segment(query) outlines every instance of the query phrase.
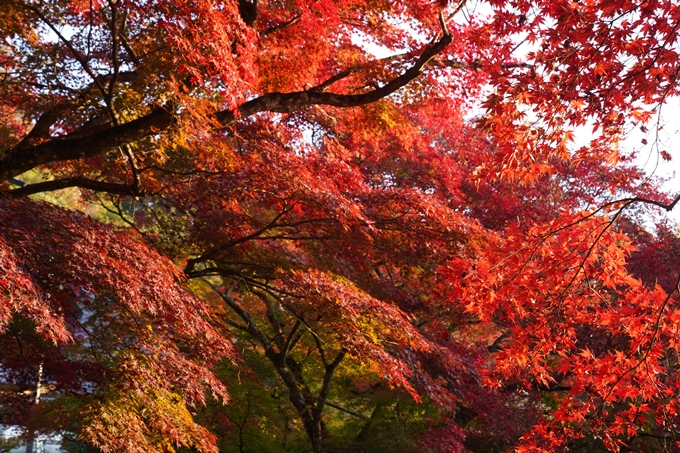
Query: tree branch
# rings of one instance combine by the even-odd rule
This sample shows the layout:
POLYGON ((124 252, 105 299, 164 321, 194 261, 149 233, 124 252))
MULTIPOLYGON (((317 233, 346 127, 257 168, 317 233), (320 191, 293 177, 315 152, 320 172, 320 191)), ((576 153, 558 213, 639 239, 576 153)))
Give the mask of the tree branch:
POLYGON ((224 251, 235 246, 257 238, 263 234, 268 230, 274 228, 277 222, 294 207, 294 205, 288 206, 285 205, 283 210, 279 213, 267 224, 258 230, 250 234, 234 240, 226 244, 219 246, 208 252, 196 258, 189 259, 184 270, 185 274, 190 274, 195 268, 196 264, 208 261, 214 258, 224 251))
POLYGON ((282 353, 287 356, 295 345, 301 336, 297 336, 297 340, 295 334, 300 326, 301 324, 300 320, 296 318, 296 321, 290 331, 284 345, 282 349, 282 353))
MULTIPOLYGON (((31 130, 14 148, 16 150, 30 147, 34 142, 50 138, 50 128, 67 114, 82 105, 84 100, 92 91, 95 87, 94 82, 77 93, 75 99, 65 100, 57 103, 47 110, 42 113, 31 130)), ((117 80, 121 82, 131 82, 138 79, 138 74, 134 71, 118 72, 117 80)), ((103 75, 97 77, 97 81, 100 85, 105 83, 110 85, 113 75, 103 75)), ((106 127, 111 127, 109 122, 106 127)))
MULTIPOLYGON (((147 115, 124 124, 118 125, 78 138, 65 137, 53 139, 48 142, 21 149, 14 148, 0 160, 0 180, 5 181, 38 166, 53 162, 88 158, 101 155, 117 147, 137 141, 156 133, 162 132, 176 122, 174 110, 171 106, 157 107, 147 115)), ((414 64, 402 74, 381 87, 365 93, 349 95, 310 91, 304 91, 288 93, 269 93, 244 103, 235 111, 227 110, 215 113, 216 120, 223 126, 229 126, 244 118, 266 111, 288 113, 314 105, 326 105, 344 108, 361 106, 375 102, 392 94, 420 76, 425 66, 439 53, 451 43, 453 37, 445 30, 442 37, 426 48, 414 64)))
POLYGON ((346 354, 346 350, 343 347, 330 364, 325 365, 325 371, 322 386, 315 406, 313 410, 313 418, 320 421, 322 416, 323 409, 330 390, 330 386, 333 375, 335 371, 346 354))
POLYGON ((324 405, 328 406, 353 416, 364 420, 366 419, 366 417, 360 414, 347 409, 333 403, 328 402, 324 402, 324 405))
POLYGON ((225 111, 217 113, 216 117, 221 124, 226 125, 232 124, 241 118, 248 117, 260 112, 267 111, 283 113, 289 113, 313 105, 326 105, 345 108, 360 106, 375 102, 392 94, 420 76, 425 66, 439 53, 451 43, 453 37, 446 31, 441 38, 429 46, 409 69, 383 86, 365 93, 352 95, 347 95, 314 91, 306 91, 287 93, 269 93, 242 104, 236 111, 225 111))
POLYGON ((144 191, 134 186, 130 186, 123 184, 105 182, 79 177, 72 177, 33 184, 9 191, 10 195, 15 198, 19 198, 38 193, 58 190, 71 187, 77 187, 98 192, 105 192, 110 194, 114 194, 130 196, 145 196, 144 191))
POLYGON ((637 197, 619 200, 614 203, 622 202, 626 202, 626 204, 631 203, 641 203, 653 205, 663 209, 669 212, 674 209, 674 208, 680 201, 680 194, 673 199, 671 203, 666 204, 653 200, 637 197))
POLYGON ((257 326, 254 320, 250 314, 242 308, 240 304, 227 293, 218 290, 213 287, 215 291, 224 301, 246 324, 245 328, 246 332, 254 338, 264 347, 265 351, 275 353, 273 346, 266 336, 257 326))
POLYGON ((0 160, 0 180, 5 181, 12 177, 17 176, 35 167, 49 163, 88 158, 97 156, 123 145, 137 141, 166 129, 176 121, 169 109, 160 107, 145 116, 121 125, 112 127, 78 138, 55 138, 47 142, 33 146, 19 149, 15 148, 0 160))
POLYGON ((286 347, 283 337, 283 332, 281 323, 278 320, 273 310, 273 305, 267 298, 267 294, 261 292, 253 289, 251 289, 250 292, 259 298, 265 306, 266 310, 266 317, 272 327, 274 331, 274 341, 280 351, 284 351, 286 347))
POLYGON ((492 344, 487 347, 488 353, 492 353, 498 352, 504 349, 501 345, 502 342, 511 335, 511 331, 509 330, 505 330, 500 336, 496 338, 492 344))
POLYGON ((287 21, 277 25, 269 28, 260 33, 261 36, 264 37, 293 25, 294 24, 299 21, 302 16, 303 15, 299 14, 287 21))

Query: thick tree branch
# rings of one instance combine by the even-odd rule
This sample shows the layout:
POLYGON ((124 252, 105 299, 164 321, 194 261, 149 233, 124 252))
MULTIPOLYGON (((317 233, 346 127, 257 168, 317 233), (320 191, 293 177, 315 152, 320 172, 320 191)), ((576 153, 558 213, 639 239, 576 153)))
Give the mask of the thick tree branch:
MULTIPOLYGON (((370 63, 352 66, 334 75, 320 84, 313 87, 306 91, 324 91, 335 83, 357 72, 362 69, 367 68, 370 63)), ((398 54, 375 60, 379 63, 386 63, 415 56, 410 52, 406 53, 398 54)), ((432 60, 432 62, 436 62, 438 60, 432 60)))
POLYGON ((259 17, 259 0, 238 0, 238 8, 241 18, 246 25, 253 27, 259 17))
POLYGON ((42 139, 48 138, 51 126, 62 117, 63 114, 73 108, 72 104, 66 102, 62 103, 59 103, 47 110, 40 116, 31 130, 21 141, 15 148, 22 148, 28 146, 32 141, 42 139))
MULTIPOLYGON (((47 110, 42 113, 29 133, 15 146, 15 150, 29 147, 36 141, 44 139, 50 139, 50 129, 62 118, 83 104, 86 97, 91 94, 95 87, 94 82, 76 94, 76 99, 65 100, 57 103, 47 110)), ((133 71, 120 72, 116 77, 119 82, 131 82, 138 79, 138 74, 133 71)), ((113 77, 112 75, 97 76, 97 83, 111 85, 113 77)), ((106 126, 110 128, 110 123, 107 118, 106 126)), ((91 121, 93 124, 97 121, 91 121)), ((86 125, 83 130, 87 129, 86 125)))
MULTIPOLYGON (((14 149, 0 160, 0 180, 5 181, 38 166, 49 163, 94 157, 101 155, 117 147, 137 141, 156 133, 164 131, 177 121, 171 107, 158 107, 147 115, 132 121, 78 138, 63 137, 34 146, 21 149, 14 149)), ((361 106, 375 102, 392 94, 418 77, 429 62, 452 42, 452 37, 446 30, 442 37, 429 46, 425 50, 411 67, 399 76, 377 89, 361 94, 348 95, 313 91, 304 91, 288 93, 269 93, 244 103, 235 111, 223 111, 215 114, 217 120, 224 126, 229 126, 244 118, 266 111, 288 113, 313 105, 326 105, 345 108, 361 106)))
POLYGON ((105 182, 79 177, 74 177, 42 182, 29 185, 10 191, 10 195, 16 198, 24 197, 30 195, 43 192, 47 192, 72 187, 77 187, 90 190, 112 194, 132 196, 145 196, 144 192, 136 187, 123 184, 105 182))
POLYGON ((392 94, 418 77, 422 72, 427 63, 451 43, 452 37, 449 33, 445 33, 440 39, 428 47, 411 67, 402 74, 381 87, 366 93, 351 95, 347 95, 314 91, 306 91, 287 93, 269 93, 242 104, 236 112, 230 111, 224 111, 217 114, 218 121, 224 125, 232 124, 240 118, 244 118, 265 111, 288 113, 313 105, 326 105, 345 108, 360 106, 375 102, 392 94))
POLYGON ((12 177, 17 176, 31 169, 48 163, 95 157, 123 145, 137 141, 166 129, 174 123, 174 115, 164 108, 157 108, 148 115, 118 126, 111 127, 80 138, 56 138, 41 144, 21 149, 14 149, 0 159, 0 180, 5 181, 12 177))
POLYGON ((251 289, 250 292, 259 298, 265 306, 266 310, 266 317, 272 327, 274 331, 274 341, 280 351, 284 351, 286 348, 285 341, 283 337, 283 329, 281 324, 277 318, 274 312, 273 304, 267 299, 267 294, 251 289))

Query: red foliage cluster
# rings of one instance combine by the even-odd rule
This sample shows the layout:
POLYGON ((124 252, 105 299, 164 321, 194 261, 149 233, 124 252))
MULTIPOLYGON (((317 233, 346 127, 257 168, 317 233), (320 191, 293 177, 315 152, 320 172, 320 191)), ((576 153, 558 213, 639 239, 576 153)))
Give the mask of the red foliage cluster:
MULTIPOLYGON (((678 302, 677 237, 668 225, 648 232, 641 205, 671 210, 678 200, 661 193, 620 149, 627 128, 646 129, 668 97, 677 95, 679 7, 671 0, 585 2, 544 0, 467 2, 330 0, 133 1, 7 2, 0 3, 0 179, 0 343, 7 352, 0 360, 0 399, 7 422, 70 432, 104 451, 168 451, 179 445, 214 452, 218 440, 200 422, 199 406, 227 398, 221 359, 243 366, 256 354, 267 364, 247 371, 249 383, 266 388, 272 376, 281 384, 297 426, 317 453, 333 441, 325 422, 329 407, 371 420, 330 401, 339 380, 357 395, 375 379, 435 410, 413 442, 425 451, 478 451, 508 448, 529 451, 656 446, 672 440, 678 419, 678 302), (76 186, 93 217, 26 197, 76 186), (53 399, 35 407, 30 393, 41 364, 53 399), (577 128, 593 130, 591 139, 578 149, 573 144, 577 128), (112 215, 127 228, 103 222, 112 215), (472 106, 483 111, 469 121, 472 106), (18 188, 16 177, 33 183, 18 188)), ((245 427, 217 410, 209 418, 242 433, 245 427)))
MULTIPOLYGON (((3 339, 7 352, 12 351, 3 361, 3 374, 20 374, 31 383, 37 364, 44 364, 46 381, 56 383, 56 390, 81 396, 92 423, 83 434, 92 442, 112 449, 134 451, 119 442, 137 444, 138 451, 147 451, 145 438, 149 429, 167 437, 175 430, 176 416, 153 398, 182 394, 192 406, 204 402, 206 388, 226 399, 224 387, 210 370, 218 359, 235 356, 230 340, 210 324, 212 310, 183 287, 181 274, 173 264, 124 231, 114 231, 109 227, 82 214, 32 201, 3 199, 0 203, 0 227, 3 276, 1 281, 2 325, 17 337, 3 339), (119 432, 96 429, 110 410, 107 405, 118 397, 129 401, 121 407, 118 400, 112 415, 119 432), (143 408, 155 408, 156 426, 145 427, 141 420, 143 408), (31 325, 39 335, 20 340, 18 332, 28 333, 31 325), (93 394, 91 388, 96 385, 105 395, 93 394)), ((192 427, 194 440, 185 433, 166 439, 171 442, 202 445, 204 450, 212 448, 200 427, 192 427)))

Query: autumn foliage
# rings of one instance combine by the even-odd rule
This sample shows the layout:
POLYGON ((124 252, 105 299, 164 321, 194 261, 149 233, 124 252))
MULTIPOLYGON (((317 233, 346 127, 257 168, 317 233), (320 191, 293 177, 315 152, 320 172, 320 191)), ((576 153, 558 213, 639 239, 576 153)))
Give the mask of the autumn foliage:
POLYGON ((671 223, 661 215, 678 202, 639 168, 624 139, 631 130, 657 133, 654 151, 668 159, 658 140, 663 105, 678 93, 680 7, 672 0, 622 1, 495 0, 472 2, 318 0, 316 1, 0 1, 0 346, 0 422, 22 427, 28 440, 38 432, 61 433, 65 448, 110 452, 220 451, 473 452, 508 451, 674 451, 679 414, 679 242, 671 223))

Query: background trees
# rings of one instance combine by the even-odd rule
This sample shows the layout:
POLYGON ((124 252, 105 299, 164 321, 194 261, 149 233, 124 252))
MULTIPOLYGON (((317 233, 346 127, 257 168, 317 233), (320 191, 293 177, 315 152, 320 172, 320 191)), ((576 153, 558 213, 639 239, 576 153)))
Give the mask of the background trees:
POLYGON ((570 2, 433 3, 424 1, 215 2, 199 1, 2 2, 0 174, 5 182, 0 204, 2 275, 3 379, 13 385, 2 393, 6 422, 76 433, 83 442, 106 451, 162 451, 179 446, 201 450, 270 451, 311 447, 314 452, 424 449, 435 451, 580 448, 617 448, 625 444, 662 446, 674 438, 676 378, 676 274, 650 251, 676 247, 671 229, 648 234, 637 217, 625 215, 639 204, 673 207, 617 146, 627 126, 643 127, 666 98, 676 93, 678 7, 671 2, 581 4, 570 2), (74 186, 81 190, 65 210, 27 197, 74 186), (40 363, 54 399, 32 408, 28 392, 40 363), (576 126, 594 125, 592 141, 578 150, 570 146, 576 126), (480 100, 485 112, 473 121, 464 119, 480 100), (630 257, 634 248, 625 231, 646 251, 630 257), (376 57, 370 46, 382 46, 390 57, 376 57))

